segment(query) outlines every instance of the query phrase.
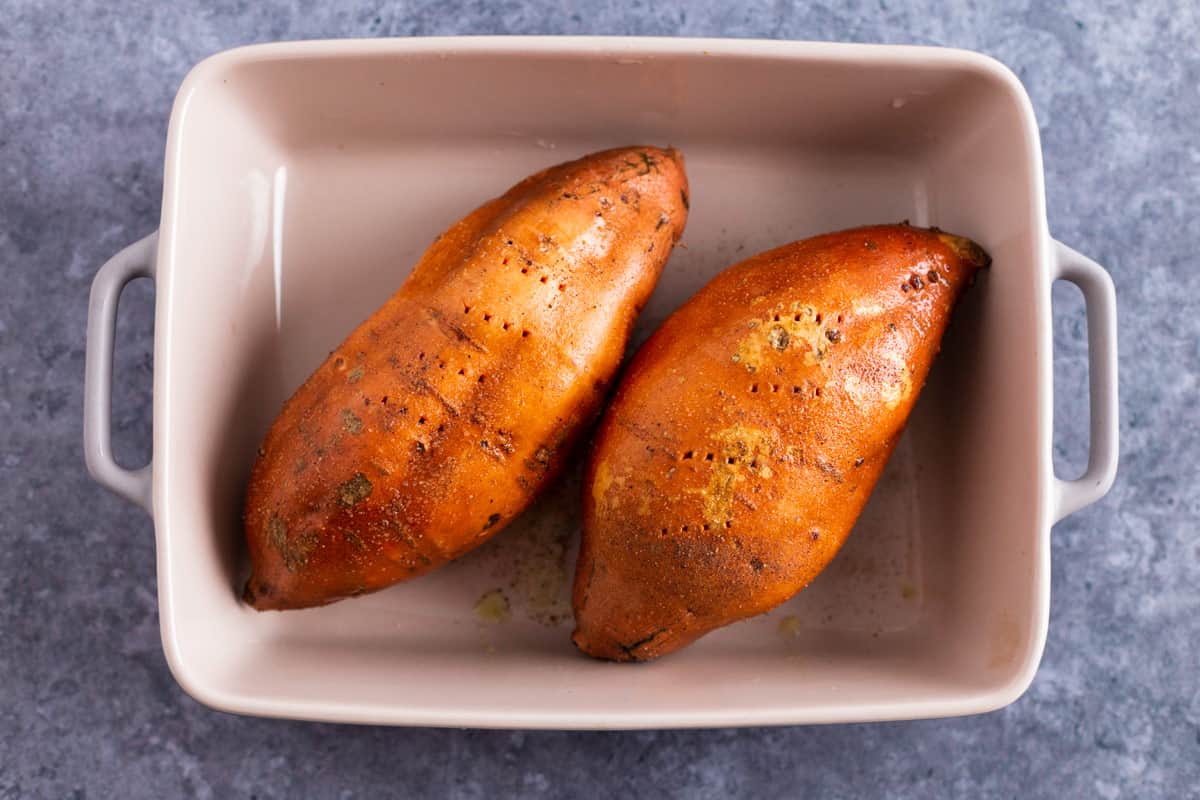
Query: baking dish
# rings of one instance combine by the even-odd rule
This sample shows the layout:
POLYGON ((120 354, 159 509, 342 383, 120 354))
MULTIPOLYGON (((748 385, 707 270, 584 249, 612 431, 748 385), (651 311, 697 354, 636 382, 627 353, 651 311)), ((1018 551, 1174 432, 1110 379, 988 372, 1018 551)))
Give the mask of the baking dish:
POLYGON ((1045 217, 1040 147, 1030 102, 1014 74, 984 55, 947 49, 757 41, 600 38, 452 38, 272 44, 228 51, 197 65, 179 91, 169 126, 161 230, 110 259, 94 279, 88 331, 84 450, 95 479, 150 511, 156 529, 162 638, 170 669, 189 694, 216 708, 243 713, 347 722, 486 727, 625 728, 836 722, 943 716, 993 710, 1019 697, 1034 676, 1047 632, 1050 525, 1108 491, 1117 460, 1115 300, 1111 279, 1098 265, 1050 238, 1045 217), (761 249, 826 230, 905 219, 970 236, 990 250, 995 264, 962 305, 896 456, 845 550, 815 584, 775 613, 716 632, 688 650, 654 663, 630 666, 593 662, 572 650, 565 610, 576 502, 570 480, 482 551, 427 577, 370 596, 304 612, 256 613, 237 599, 246 570, 239 523, 241 493, 256 447, 281 403, 330 349, 395 289, 435 235, 462 214, 534 170, 602 147, 639 142, 680 146, 687 158, 693 196, 690 225, 639 325, 638 340, 719 269, 761 249), (156 280, 153 458, 142 470, 123 470, 111 458, 109 409, 115 309, 122 286, 139 275, 156 280), (1051 284, 1060 278, 1078 284, 1086 299, 1090 350, 1091 450, 1084 476, 1058 479, 1052 468, 1051 284), (512 618, 476 613, 478 598, 496 588, 508 594, 512 618))

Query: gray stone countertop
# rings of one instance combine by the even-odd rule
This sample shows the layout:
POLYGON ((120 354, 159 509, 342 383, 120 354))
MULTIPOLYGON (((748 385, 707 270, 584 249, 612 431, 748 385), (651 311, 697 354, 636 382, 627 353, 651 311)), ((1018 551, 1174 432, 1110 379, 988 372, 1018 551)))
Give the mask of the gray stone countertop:
MULTIPOLYGON (((831 4, 535 0, 381 3, 292 1, 195 3, 0 0, 0 556, 0 797, 578 796, 782 797, 1200 797, 1200 412, 1200 270, 1195 265, 1200 183, 1200 6, 1194 3, 886 2, 831 4), (189 67, 209 54, 244 43, 287 39, 482 33, 689 35, 951 45, 983 51, 1013 67, 1032 97, 1042 134, 1050 230, 1111 270, 1119 296, 1122 464, 1109 497, 1058 525, 1053 532, 1052 609, 1044 662, 1028 693, 1003 711, 964 719, 820 727, 590 734, 390 729, 241 718, 209 710, 186 696, 168 672, 159 640, 153 531, 148 516, 90 482, 81 459, 81 404, 86 306, 90 281, 103 259, 158 225, 166 122, 175 90, 189 67)), ((135 284, 122 307, 116 397, 118 454, 128 462, 146 458, 150 443, 151 289, 135 284)), ((1055 288, 1056 460, 1064 471, 1086 459, 1086 327, 1077 291, 1055 288)))

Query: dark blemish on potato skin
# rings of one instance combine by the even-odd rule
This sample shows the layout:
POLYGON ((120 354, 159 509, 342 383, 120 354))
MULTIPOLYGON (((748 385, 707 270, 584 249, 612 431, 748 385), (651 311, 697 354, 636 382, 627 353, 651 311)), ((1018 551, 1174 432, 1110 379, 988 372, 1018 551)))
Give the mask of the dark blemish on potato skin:
POLYGON ((493 513, 488 517, 487 521, 483 527, 483 530, 488 530, 501 520, 501 516, 499 513, 493 513))
POLYGON ((540 473, 545 471, 551 460, 554 451, 545 446, 539 446, 531 458, 526 459, 524 463, 527 469, 531 471, 540 473))
POLYGON ((864 462, 864 458, 862 457, 858 457, 854 462, 854 467, 860 467, 864 462))
POLYGON ((840 341, 841 337, 840 331, 836 329, 827 329, 825 334, 827 339, 832 343, 836 343, 840 341))
POLYGON ((267 523, 267 532, 268 540, 281 554, 286 550, 287 542, 286 537, 287 529, 286 524, 278 514, 272 513, 267 523))
POLYGON ((362 472, 356 472, 353 477, 341 485, 338 489, 338 499, 343 506, 352 507, 370 496, 373 490, 373 484, 362 472))
POLYGON ((599 559, 594 559, 591 563, 584 590, 584 603, 586 604, 587 597, 595 575, 599 561, 599 559))
POLYGON ((686 210, 690 210, 690 202, 688 193, 685 190, 681 189, 680 192, 681 201, 685 209, 686 210))
POLYGON ((618 645, 627 657, 635 661, 640 660, 634 651, 643 646, 649 643, 658 636, 665 632, 668 628, 660 628, 645 637, 627 645, 618 643, 618 645))
POLYGON ((343 536, 344 540, 359 552, 363 552, 365 549, 365 545, 362 539, 356 533, 349 531, 344 531, 343 536))
POLYGON ((449 319, 440 311, 430 308, 427 312, 443 331, 476 352, 486 354, 487 350, 480 342, 475 339, 463 328, 455 322, 449 319))
POLYGON ((256 601, 257 597, 268 597, 272 595, 274 591, 273 586, 266 582, 260 581, 256 591, 248 580, 243 593, 243 600, 248 603, 252 604, 256 601))
POLYGON ((843 477, 841 471, 833 464, 822 458, 817 458, 816 463, 817 467, 823 472, 839 483, 843 481, 843 477))
POLYGON ((764 568, 764 563, 760 558, 755 557, 750 560, 750 565, 755 572, 761 572, 764 568))
POLYGON ((820 537, 820 531, 816 529, 812 529, 810 533, 810 537, 813 542, 818 541, 820 537))
POLYGON ((774 349, 781 352, 786 350, 789 344, 790 338, 786 329, 781 325, 775 325, 768 331, 768 341, 774 349))
POLYGON ((363 421, 354 412, 349 409, 343 409, 341 413, 342 424, 344 429, 352 435, 358 435, 362 433, 363 427, 363 421))
POLYGON ((493 443, 493 446, 501 451, 506 455, 510 455, 515 452, 515 447, 513 443, 511 432, 503 429, 496 429, 495 432, 498 441, 493 443))
POLYGON ((348 372, 346 377, 347 383, 352 384, 356 383, 362 379, 364 375, 364 368, 360 365, 348 372))
POLYGON ((318 533, 310 531, 299 536, 292 543, 285 543, 284 548, 278 548, 283 558, 285 568, 290 572, 294 572, 308 565, 309 556, 316 547, 319 541, 318 533))

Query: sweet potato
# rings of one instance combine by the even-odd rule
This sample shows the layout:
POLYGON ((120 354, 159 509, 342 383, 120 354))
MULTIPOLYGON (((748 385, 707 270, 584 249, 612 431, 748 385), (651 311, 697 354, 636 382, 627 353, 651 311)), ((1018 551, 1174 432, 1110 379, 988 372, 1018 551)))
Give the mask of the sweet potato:
POLYGON ((687 182, 679 152, 636 146, 605 151, 533 175, 455 224, 434 242, 396 294, 335 349, 286 404, 266 437, 249 481, 243 525, 253 568, 243 598, 259 610, 314 606, 371 591, 426 573, 478 546, 504 528, 560 470, 564 456, 583 426, 593 420, 621 359, 632 324, 650 294, 687 217, 687 182))
POLYGON ((896 225, 854 229, 793 243, 756 256, 724 271, 668 319, 633 359, 598 430, 585 480, 583 541, 574 584, 575 642, 587 654, 611 660, 647 660, 679 649, 715 628, 772 609, 806 586, 834 556, 854 524, 897 441, 925 380, 956 299, 988 257, 973 242, 933 230, 896 225))

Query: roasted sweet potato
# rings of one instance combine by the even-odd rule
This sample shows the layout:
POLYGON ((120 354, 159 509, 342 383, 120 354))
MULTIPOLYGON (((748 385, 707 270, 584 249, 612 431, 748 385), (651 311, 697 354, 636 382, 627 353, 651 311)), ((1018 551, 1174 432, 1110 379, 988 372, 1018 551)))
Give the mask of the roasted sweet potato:
POLYGON ((723 272, 678 310, 650 338, 632 361, 598 430, 585 480, 583 541, 574 584, 575 644, 591 656, 622 661, 651 659, 681 648, 713 629, 771 609, 804 588, 834 556, 854 524, 897 441, 924 382, 956 300, 988 257, 971 241, 932 230, 894 225, 854 229, 793 243, 756 256, 723 272))
POLYGON ((259 610, 314 606, 375 590, 429 571, 469 551, 500 531, 559 471, 565 454, 581 429, 594 418, 621 359, 632 324, 650 294, 687 217, 687 182, 679 152, 638 146, 601 152, 533 175, 464 218, 436 240, 395 295, 335 349, 287 403, 267 435, 249 482, 243 521, 253 569, 243 598, 259 610))

